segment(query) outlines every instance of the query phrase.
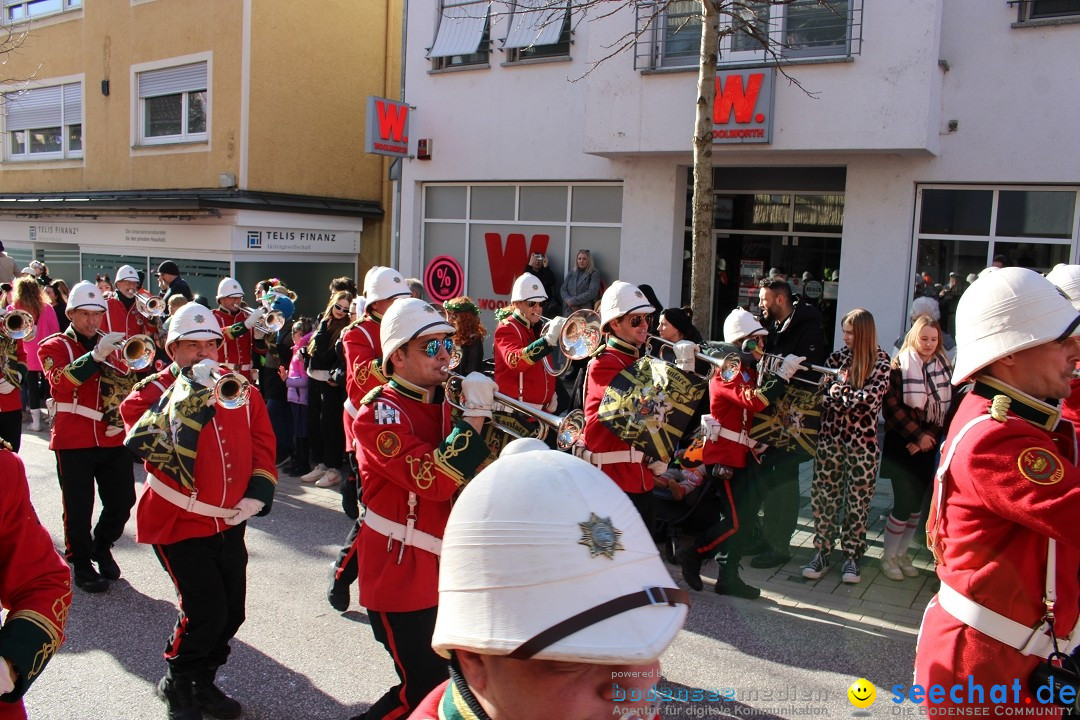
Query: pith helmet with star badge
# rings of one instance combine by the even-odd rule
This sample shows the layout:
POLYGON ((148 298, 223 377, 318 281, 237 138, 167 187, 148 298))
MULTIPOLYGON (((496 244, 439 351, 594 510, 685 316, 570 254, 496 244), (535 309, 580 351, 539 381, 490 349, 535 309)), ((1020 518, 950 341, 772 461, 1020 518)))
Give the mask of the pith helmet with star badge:
POLYGON ((181 339, 194 340, 217 340, 219 344, 223 341, 223 334, 215 317, 211 311, 198 303, 188 303, 183 306, 171 317, 165 349, 169 350, 174 342, 181 339))
POLYGON ((72 287, 69 293, 67 309, 72 310, 82 309, 97 312, 103 312, 108 309, 107 301, 103 293, 97 288, 95 284, 84 280, 72 287))
POLYGON ((664 652, 686 620, 688 595, 674 584, 640 515, 623 491, 597 468, 569 454, 552 450, 536 439, 513 440, 497 460, 476 476, 465 488, 451 512, 443 539, 440 567, 439 603, 432 647, 446 658, 454 648, 521 659, 537 659, 604 664, 637 664, 653 662, 664 652))

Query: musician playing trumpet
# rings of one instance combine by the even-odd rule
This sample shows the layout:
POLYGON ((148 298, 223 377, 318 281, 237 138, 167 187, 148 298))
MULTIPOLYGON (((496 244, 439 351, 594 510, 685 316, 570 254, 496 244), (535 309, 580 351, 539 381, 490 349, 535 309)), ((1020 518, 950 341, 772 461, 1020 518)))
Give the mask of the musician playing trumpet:
MULTIPOLYGON (((22 405, 20 385, 27 372, 27 360, 22 341, 10 337, 6 331, 9 311, 0 305, 0 440, 6 441, 16 453, 20 450, 22 429, 22 405)), ((12 325, 22 324, 23 319, 19 317, 12 325)))
POLYGON ((500 322, 494 332, 495 378, 500 393, 548 412, 554 412, 557 402, 555 391, 557 380, 544 369, 541 360, 558 347, 560 334, 566 321, 564 317, 558 317, 547 323, 542 337, 535 329, 541 319, 542 311, 548 296, 541 281, 530 273, 523 273, 514 283, 511 296, 512 313, 500 322))
POLYGON ((181 613, 164 651, 168 670, 157 686, 157 695, 166 703, 171 717, 202 717, 200 711, 217 718, 239 717, 243 708, 214 685, 215 676, 230 654, 229 642, 245 620, 247 550, 244 538, 247 519, 269 514, 276 484, 275 438, 262 395, 249 385, 246 405, 217 402, 214 390, 220 376, 216 359, 224 335, 210 311, 195 303, 182 306, 171 319, 165 346, 173 364, 139 383, 120 408, 128 431, 126 446, 146 461, 148 479, 138 507, 136 541, 153 545, 154 552, 175 586, 181 613))
POLYGON ((151 297, 146 291, 139 289, 139 273, 130 265, 122 265, 116 272, 114 286, 115 292, 107 299, 108 309, 104 322, 104 330, 122 332, 128 337, 143 334, 153 336, 157 329, 157 323, 154 317, 149 316, 141 310, 141 304, 137 300, 137 295, 142 295, 144 299, 151 297))
POLYGON ((261 303, 258 307, 245 311, 243 302, 244 292, 239 282, 233 278, 225 277, 219 283, 217 290, 217 299, 219 306, 212 312, 222 330, 224 340, 220 345, 217 361, 230 370, 237 372, 253 381, 257 374, 253 369, 253 357, 265 355, 267 351, 265 334, 255 328, 259 321, 265 317, 268 311, 261 303))
POLYGON ((122 446, 123 429, 109 420, 114 417, 119 421, 118 373, 108 361, 123 347, 125 336, 123 332, 110 332, 99 338, 98 333, 108 309, 106 298, 93 283, 83 281, 72 287, 66 311, 71 323, 65 332, 53 334, 42 341, 38 354, 49 383, 56 413, 51 430, 50 447, 56 454, 58 476, 62 493, 66 558, 73 568, 75 585, 88 593, 107 591, 109 581, 120 578, 120 569, 111 554, 111 547, 120 538, 135 501, 134 481, 131 457, 122 446), (95 481, 102 511, 91 533, 95 481))

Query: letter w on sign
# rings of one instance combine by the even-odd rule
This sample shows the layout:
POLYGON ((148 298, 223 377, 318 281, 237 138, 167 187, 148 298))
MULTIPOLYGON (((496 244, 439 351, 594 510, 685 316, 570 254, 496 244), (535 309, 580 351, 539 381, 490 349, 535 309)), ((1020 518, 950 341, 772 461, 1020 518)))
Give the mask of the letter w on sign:
POLYGON ((508 295, 512 292, 514 279, 520 274, 532 253, 546 254, 550 238, 548 234, 533 234, 527 248, 523 233, 512 233, 508 235, 504 246, 501 233, 489 232, 484 235, 487 252, 493 292, 499 295, 508 295))
POLYGON ((742 76, 735 74, 728 75, 722 88, 720 78, 716 78, 716 98, 714 104, 714 124, 720 125, 727 124, 733 110, 736 123, 748 123, 752 121, 754 112, 764 76, 759 73, 749 75, 747 87, 744 89, 742 76))
POLYGON ((379 136, 384 140, 404 143, 408 143, 408 138, 405 134, 407 126, 408 106, 403 104, 387 102, 381 99, 376 99, 376 108, 379 136))

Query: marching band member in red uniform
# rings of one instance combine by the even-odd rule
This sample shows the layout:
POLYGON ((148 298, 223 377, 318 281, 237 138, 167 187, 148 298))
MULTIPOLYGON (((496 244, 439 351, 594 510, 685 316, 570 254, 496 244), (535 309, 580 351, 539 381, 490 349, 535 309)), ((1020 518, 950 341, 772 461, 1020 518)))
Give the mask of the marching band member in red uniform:
POLYGON ((1080 329, 1079 313, 1048 279, 1024 268, 1009 266, 976 280, 959 300, 956 316, 958 354, 952 382, 974 381, 952 419, 942 451, 927 528, 941 586, 924 613, 915 659, 915 683, 925 688, 939 684, 947 690, 942 702, 927 701, 931 715, 947 714, 953 706, 992 705, 991 686, 1007 686, 1000 704, 1023 708, 1044 700, 1031 690, 1032 674, 1053 649, 1049 624, 1062 652, 1069 653, 1080 639, 1075 627, 1080 606, 1080 535, 1075 518, 1080 517, 1080 469, 1077 465, 1076 436, 1071 424, 1060 419, 1058 401, 1067 395, 1080 350, 1074 338, 1080 329), (984 687, 985 696, 967 697, 969 679, 984 687), (964 687, 959 700, 948 691, 953 684, 964 687))
POLYGON ((587 369, 584 404, 585 423, 584 434, 585 451, 576 451, 581 457, 599 468, 627 493, 651 532, 653 525, 653 502, 654 476, 666 471, 666 463, 649 459, 639 450, 632 447, 600 422, 597 416, 605 391, 617 375, 638 360, 648 335, 648 318, 655 310, 637 287, 622 281, 615 281, 602 295, 600 312, 602 329, 609 334, 605 348, 590 361, 587 369))
MULTIPOLYGON (((117 270, 114 283, 115 293, 107 298, 108 310, 103 323, 103 330, 107 332, 123 332, 126 337, 143 334, 153 337, 158 328, 155 322, 140 312, 136 301, 139 279, 137 271, 131 265, 123 265, 117 270)), ((145 297, 150 296, 144 292, 145 297)))
POLYGON ((548 324, 546 333, 542 338, 534 328, 540 322, 544 303, 548 296, 540 280, 530 273, 524 273, 515 280, 511 296, 512 312, 497 325, 494 334, 495 379, 500 393, 527 403, 536 408, 553 412, 557 401, 555 390, 557 380, 545 370, 540 360, 557 348, 560 333, 566 320, 559 316, 548 324))
POLYGON ((230 370, 237 372, 254 382, 258 372, 253 370, 253 355, 266 355, 266 341, 263 333, 255 329, 256 324, 268 313, 262 302, 248 314, 242 309, 244 292, 239 282, 232 278, 227 277, 220 280, 217 292, 217 300, 220 306, 214 310, 213 314, 223 331, 224 338, 219 351, 218 362, 230 370))
MULTIPOLYGON (((1058 264, 1047 274, 1047 278, 1066 294, 1072 302, 1074 307, 1080 312, 1080 265, 1074 265, 1058 264)), ((1070 421, 1080 435, 1080 377, 1074 376, 1071 382, 1069 396, 1064 399, 1061 408, 1061 416, 1070 421)))
MULTIPOLYGON (((17 453, 21 445, 22 423, 22 402, 20 388, 22 378, 27 374, 27 362, 23 342, 10 339, 0 330, 0 440, 5 440, 17 453)), ((0 324, 10 311, 0 305, 0 324)))
POLYGON ((164 655, 169 669, 156 688, 174 720, 199 720, 202 710, 216 718, 236 718, 242 713, 241 704, 214 686, 214 676, 230 655, 229 643, 245 619, 247 552, 244 537, 248 518, 269 514, 276 483, 275 438, 262 396, 251 386, 246 404, 227 408, 211 391, 222 332, 209 310, 195 303, 182 307, 171 319, 166 348, 174 364, 139 383, 120 408, 128 428, 127 447, 146 460, 148 479, 137 510, 137 541, 150 545, 175 586, 181 610, 164 655))
MULTIPOLYGON (((748 516, 753 496, 750 479, 744 472, 751 449, 759 445, 748 436, 754 417, 785 391, 786 384, 798 369, 804 357, 788 356, 777 374, 768 373, 760 383, 756 368, 744 364, 734 378, 726 381, 719 372, 714 373, 709 384, 710 414, 702 417, 702 428, 705 439, 703 459, 716 479, 722 483, 728 511, 695 539, 692 545, 678 554, 684 580, 694 590, 704 589, 700 574, 701 563, 723 547, 727 551, 714 589, 716 593, 752 599, 760 596, 760 590, 746 584, 738 575, 744 544, 740 533, 739 515, 748 516)), ((724 322, 724 341, 738 347, 751 338, 755 341, 750 351, 755 358, 761 360, 768 331, 745 309, 735 308, 724 322)))
POLYGON ((360 603, 367 608, 373 634, 391 655, 401 682, 386 692, 366 713, 355 717, 370 720, 403 718, 447 676, 446 662, 430 649, 438 600, 438 571, 441 540, 453 498, 490 453, 480 433, 485 418, 490 418, 494 400, 494 381, 476 372, 462 381, 463 417, 453 421, 442 393, 453 343, 450 335, 454 330, 434 308, 419 299, 409 298, 394 303, 384 315, 380 330, 384 367, 391 380, 365 396, 354 426, 366 513, 357 541, 360 603))
POLYGON ((41 524, 31 503, 25 470, 21 461, 6 443, 0 440, 0 607, 7 610, 7 616, 0 631, 0 720, 26 720, 22 698, 63 642, 71 599, 70 579, 66 565, 55 550, 49 533, 41 524))
POLYGON ((121 385, 118 372, 107 360, 119 351, 125 340, 124 332, 110 332, 98 339, 97 334, 108 308, 106 300, 94 284, 84 280, 72 287, 66 312, 71 322, 66 331, 46 338, 39 347, 39 357, 50 385, 55 414, 49 445, 56 452, 58 476, 63 496, 66 557, 73 568, 75 585, 90 593, 107 591, 109 581, 120 578, 120 569, 111 555, 111 547, 121 536, 135 501, 134 477, 131 457, 123 446, 123 427, 118 425, 121 385), (102 507, 96 527, 91 531, 95 480, 102 507))
MULTIPOLYGON (((358 482, 347 481, 342 485, 343 503, 348 503, 347 493, 351 495, 353 507, 359 502, 357 455, 358 451, 353 433, 353 424, 363 399, 370 391, 386 382, 381 366, 382 352, 380 334, 382 318, 397 299, 410 297, 411 293, 400 273, 391 268, 375 266, 365 275, 364 286, 365 314, 344 330, 339 341, 344 358, 346 396, 343 415, 346 444, 346 456, 358 482)), ((362 521, 357 519, 335 561, 327 598, 332 607, 342 612, 348 609, 350 602, 350 587, 357 578, 355 543, 362 521)))
POLYGON ((512 441, 493 464, 477 475, 455 504, 446 528, 439 582, 439 609, 432 644, 436 651, 451 661, 451 679, 431 693, 411 717, 415 720, 505 720, 526 717, 580 718, 627 717, 659 717, 655 687, 660 658, 687 618, 688 593, 674 586, 649 533, 627 496, 590 465, 531 438, 512 441), (583 618, 579 624, 560 627, 568 618, 583 618))

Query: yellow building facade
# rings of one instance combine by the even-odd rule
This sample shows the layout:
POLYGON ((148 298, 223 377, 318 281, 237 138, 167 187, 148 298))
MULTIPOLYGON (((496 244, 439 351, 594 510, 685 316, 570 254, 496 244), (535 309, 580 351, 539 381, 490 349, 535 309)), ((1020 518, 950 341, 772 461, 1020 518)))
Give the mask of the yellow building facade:
POLYGON ((400 97, 402 0, 320 0, 316 3, 254 0, 4 0, 2 23, 15 34, 0 79, 4 107, 0 125, 0 240, 18 261, 45 260, 51 275, 73 282, 112 273, 125 262, 148 273, 150 281, 160 260, 174 259, 196 292, 212 299, 219 278, 236 276, 249 292, 258 278, 277 276, 301 294, 301 308, 307 315, 324 309, 328 279, 342 275, 358 277, 371 265, 390 263, 392 188, 388 158, 364 153, 366 97, 400 97))

